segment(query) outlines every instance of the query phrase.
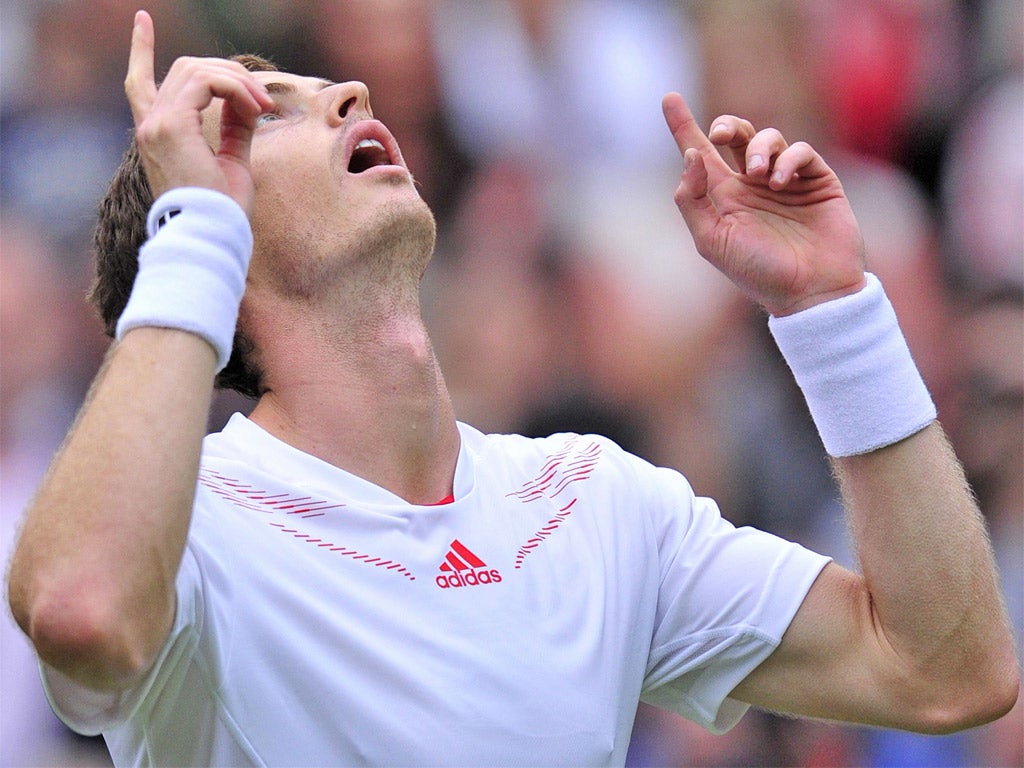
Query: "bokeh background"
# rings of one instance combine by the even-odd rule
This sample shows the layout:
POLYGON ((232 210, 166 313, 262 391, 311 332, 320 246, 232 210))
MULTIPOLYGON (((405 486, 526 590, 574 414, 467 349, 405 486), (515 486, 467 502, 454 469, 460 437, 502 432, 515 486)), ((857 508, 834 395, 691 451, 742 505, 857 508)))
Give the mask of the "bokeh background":
MULTIPOLYGON (((804 406, 767 334, 764 316, 697 256, 671 199, 682 163, 660 115, 660 97, 671 89, 684 93, 706 127, 718 113, 738 114, 815 144, 838 171, 864 228, 870 268, 882 277, 988 519, 1018 639, 1024 624, 1022 397, 1024 386, 1024 37, 1021 0, 49 0, 1 0, 0 19, 0 530, 6 566, 19 516, 80 403, 108 343, 84 298, 92 277, 91 231, 95 208, 128 140, 131 123, 122 88, 133 12, 141 4, 156 18, 159 73, 178 55, 265 54, 289 71, 368 83, 374 111, 393 131, 440 226, 439 248, 423 289, 427 318, 461 418, 487 431, 600 431, 654 462, 679 468, 736 523, 758 525, 854 564, 832 478, 804 406)), ((712 736, 675 716, 640 706, 628 761, 633 766, 1022 766, 1024 723, 1020 704, 1008 717, 983 728, 950 737, 927 737, 751 714, 728 735, 712 736)), ((0 766, 108 765, 102 742, 74 736, 55 719, 43 698, 28 645, 5 611, 0 620, 0 766)), ((252 404, 226 393, 215 400, 210 429, 252 404)))

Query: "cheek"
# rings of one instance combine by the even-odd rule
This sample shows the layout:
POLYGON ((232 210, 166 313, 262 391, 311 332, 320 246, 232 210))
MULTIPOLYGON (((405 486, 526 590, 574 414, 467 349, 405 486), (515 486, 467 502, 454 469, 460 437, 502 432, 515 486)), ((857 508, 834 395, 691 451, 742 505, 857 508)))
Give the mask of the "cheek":
POLYGON ((293 224, 298 225, 305 219, 328 206, 337 198, 339 191, 332 179, 320 169, 299 163, 289 163, 279 161, 271 163, 252 163, 252 175, 255 188, 256 204, 255 209, 266 215, 276 211, 285 212, 292 217, 293 224))
POLYGON ((285 185, 276 180, 257 184, 252 226, 254 241, 254 256, 250 271, 251 281, 266 281, 276 284, 283 280, 295 279, 322 258, 322 254, 337 237, 330 230, 331 222, 338 220, 325 197, 312 194, 309 188, 294 184, 290 178, 285 185))

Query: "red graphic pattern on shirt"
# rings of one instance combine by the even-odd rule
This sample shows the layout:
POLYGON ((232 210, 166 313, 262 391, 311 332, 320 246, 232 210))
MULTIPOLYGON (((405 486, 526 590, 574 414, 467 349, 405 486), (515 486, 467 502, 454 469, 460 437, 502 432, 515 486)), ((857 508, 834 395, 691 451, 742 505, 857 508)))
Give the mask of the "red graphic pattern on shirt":
POLYGON ((597 441, 582 446, 582 437, 576 436, 568 440, 562 450, 549 456, 536 477, 525 483, 518 489, 505 495, 527 503, 547 499, 553 500, 565 493, 562 498, 568 501, 517 550, 514 568, 521 568, 525 558, 558 529, 569 516, 578 499, 566 492, 572 483, 584 480, 590 477, 601 456, 602 448, 597 441))
POLYGON ((594 441, 580 451, 575 450, 581 439, 577 436, 569 440, 561 451, 550 456, 536 477, 508 495, 526 503, 544 498, 554 498, 561 494, 571 483, 589 478, 601 453, 601 445, 594 441))
MULTIPOLYGON (((307 496, 301 497, 283 493, 272 494, 209 469, 202 469, 199 476, 199 483, 221 498, 243 509, 274 515, 278 513, 302 519, 324 516, 327 511, 342 508, 346 504, 330 504, 325 501, 319 501, 307 496)), ((269 524, 281 532, 320 548, 403 576, 413 582, 416 578, 401 563, 363 553, 357 550, 315 537, 308 533, 272 519, 269 524)))

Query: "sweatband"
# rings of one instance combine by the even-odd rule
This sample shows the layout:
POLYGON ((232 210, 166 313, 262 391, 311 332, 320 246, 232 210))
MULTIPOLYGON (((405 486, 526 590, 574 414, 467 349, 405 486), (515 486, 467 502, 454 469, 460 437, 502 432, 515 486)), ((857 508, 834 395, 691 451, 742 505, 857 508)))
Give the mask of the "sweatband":
POLYGON ((899 441, 921 430, 937 417, 936 408, 912 358, 893 309, 878 278, 867 272, 867 285, 857 293, 820 304, 787 316, 769 318, 769 328, 803 393, 827 453, 837 457, 863 454, 899 441))
POLYGON ((216 353, 218 373, 227 364, 231 353, 239 309, 253 247, 253 235, 245 211, 228 195, 205 188, 184 187, 167 191, 152 205, 147 218, 148 241, 139 250, 139 268, 129 300, 116 326, 116 338, 120 340, 127 331, 140 326, 174 328, 196 334, 212 345, 216 353))

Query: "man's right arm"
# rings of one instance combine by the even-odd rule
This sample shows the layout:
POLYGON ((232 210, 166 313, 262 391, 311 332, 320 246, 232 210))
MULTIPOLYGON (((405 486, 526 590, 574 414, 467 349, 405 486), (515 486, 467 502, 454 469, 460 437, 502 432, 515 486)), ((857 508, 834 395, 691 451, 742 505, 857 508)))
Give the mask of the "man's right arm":
POLYGON ((127 688, 148 670, 163 644, 172 622, 175 608, 175 580, 189 526, 202 438, 205 432, 216 361, 212 346, 196 335, 172 329, 138 327, 112 348, 75 424, 27 512, 9 575, 9 597, 16 620, 32 640, 42 661, 89 688, 127 688))
MULTIPOLYGON (((140 300, 129 322, 110 351, 74 426, 27 511, 9 572, 8 595, 15 618, 34 643, 41 660, 77 682, 94 689, 124 689, 139 680, 153 664, 171 628, 176 605, 175 581, 189 528, 201 449, 216 371, 230 349, 234 316, 221 324, 219 345, 190 328, 178 291, 189 287, 191 275, 218 269, 196 243, 161 231, 153 258, 162 262, 143 297, 162 305, 157 310, 140 300), (180 283, 171 290, 162 280, 169 274, 180 283)), ((238 63, 215 59, 178 59, 159 88, 153 79, 154 35, 151 17, 142 11, 136 15, 126 87, 135 122, 140 154, 154 198, 179 187, 198 187, 227 195, 246 212, 251 211, 253 188, 248 165, 249 145, 256 116, 274 104, 266 92, 238 63), (203 112, 221 98, 219 144, 213 153, 202 132, 203 112)), ((243 286, 250 244, 227 246, 234 264, 235 312, 243 286)), ((196 215, 178 217, 166 229, 186 227, 222 234, 198 206, 196 215)), ((213 314, 224 311, 215 289, 206 304, 213 314)), ((143 264, 132 299, 143 281, 143 264)))

